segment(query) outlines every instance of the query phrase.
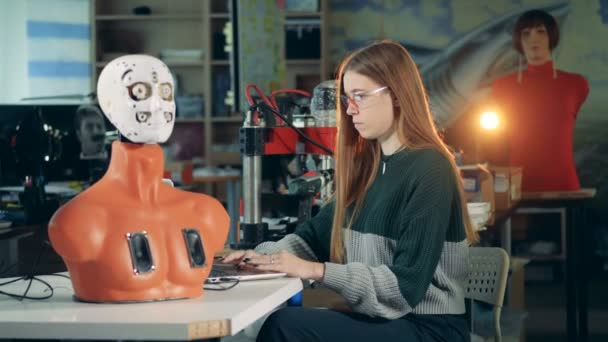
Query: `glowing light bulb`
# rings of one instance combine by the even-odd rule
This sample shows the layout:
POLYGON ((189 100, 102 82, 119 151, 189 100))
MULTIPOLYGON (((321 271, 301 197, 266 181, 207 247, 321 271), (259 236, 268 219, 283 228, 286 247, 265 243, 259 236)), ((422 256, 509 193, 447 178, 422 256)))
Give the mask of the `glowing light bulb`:
POLYGON ((487 130, 491 130, 496 129, 499 125, 499 120, 498 116, 495 112, 491 111, 486 111, 481 115, 480 119, 480 123, 482 128, 487 130))

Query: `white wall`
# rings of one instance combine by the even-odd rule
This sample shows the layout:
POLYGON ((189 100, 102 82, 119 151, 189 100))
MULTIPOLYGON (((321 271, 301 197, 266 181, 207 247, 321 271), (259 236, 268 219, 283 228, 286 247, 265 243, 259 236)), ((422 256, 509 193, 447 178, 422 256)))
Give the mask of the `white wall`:
POLYGON ((89 9, 91 4, 90 0, 0 0, 0 103, 15 103, 26 97, 84 94, 91 93, 90 69, 91 58, 90 25, 89 9))
POLYGON ((26 7, 27 1, 0 0, 0 103, 10 103, 17 102, 27 94, 27 55, 26 44, 27 40, 26 33, 26 7))

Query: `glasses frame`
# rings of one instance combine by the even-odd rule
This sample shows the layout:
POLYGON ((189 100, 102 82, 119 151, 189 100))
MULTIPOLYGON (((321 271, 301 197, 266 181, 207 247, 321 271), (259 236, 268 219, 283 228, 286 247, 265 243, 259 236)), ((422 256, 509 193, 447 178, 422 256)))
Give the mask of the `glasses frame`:
MULTIPOLYGON (((376 89, 371 90, 363 92, 360 92, 353 94, 353 97, 350 97, 345 94, 341 94, 340 97, 341 103, 347 108, 351 105, 357 110, 359 110, 359 105, 354 98, 356 96, 363 96, 364 98, 369 96, 373 96, 379 94, 384 91, 388 89, 388 86, 383 86, 376 89)), ((360 101, 364 100, 362 98, 360 101)))

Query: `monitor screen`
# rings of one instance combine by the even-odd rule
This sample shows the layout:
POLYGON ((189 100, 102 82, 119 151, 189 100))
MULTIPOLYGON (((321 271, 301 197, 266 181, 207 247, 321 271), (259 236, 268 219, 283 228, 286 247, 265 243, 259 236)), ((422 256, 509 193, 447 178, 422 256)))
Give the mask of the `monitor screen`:
POLYGON ((98 169, 93 172, 105 171, 109 157, 109 141, 106 133, 115 130, 96 105, 28 105, 0 105, 0 184, 5 185, 21 184, 23 178, 28 172, 32 172, 32 166, 23 161, 29 158, 34 160, 34 164, 40 164, 42 169, 42 174, 47 182, 58 181, 90 181, 92 169, 98 169), (36 152, 43 148, 42 158, 39 163, 36 152), (22 133, 19 140, 15 137, 19 128, 22 133), (30 127, 35 120, 34 126, 43 128, 37 130, 30 127))

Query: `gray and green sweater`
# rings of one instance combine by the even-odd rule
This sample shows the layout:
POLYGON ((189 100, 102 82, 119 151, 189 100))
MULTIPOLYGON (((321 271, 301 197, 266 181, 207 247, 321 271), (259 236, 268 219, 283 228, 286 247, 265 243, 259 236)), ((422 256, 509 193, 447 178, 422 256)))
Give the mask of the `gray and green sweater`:
POLYGON ((346 251, 345 264, 329 263, 329 255, 333 214, 333 203, 324 206, 315 217, 299 226, 294 233, 286 236, 278 242, 266 242, 256 248, 257 252, 270 253, 286 250, 304 259, 325 263, 325 273, 322 283, 342 295, 354 311, 374 316, 392 319, 401 317, 409 313, 422 314, 463 314, 465 310, 463 285, 467 275, 468 244, 466 238, 455 177, 448 161, 441 153, 431 149, 413 151, 406 149, 391 156, 386 162, 386 169, 383 175, 381 164, 376 178, 365 196, 361 211, 350 229, 343 230, 346 251))

